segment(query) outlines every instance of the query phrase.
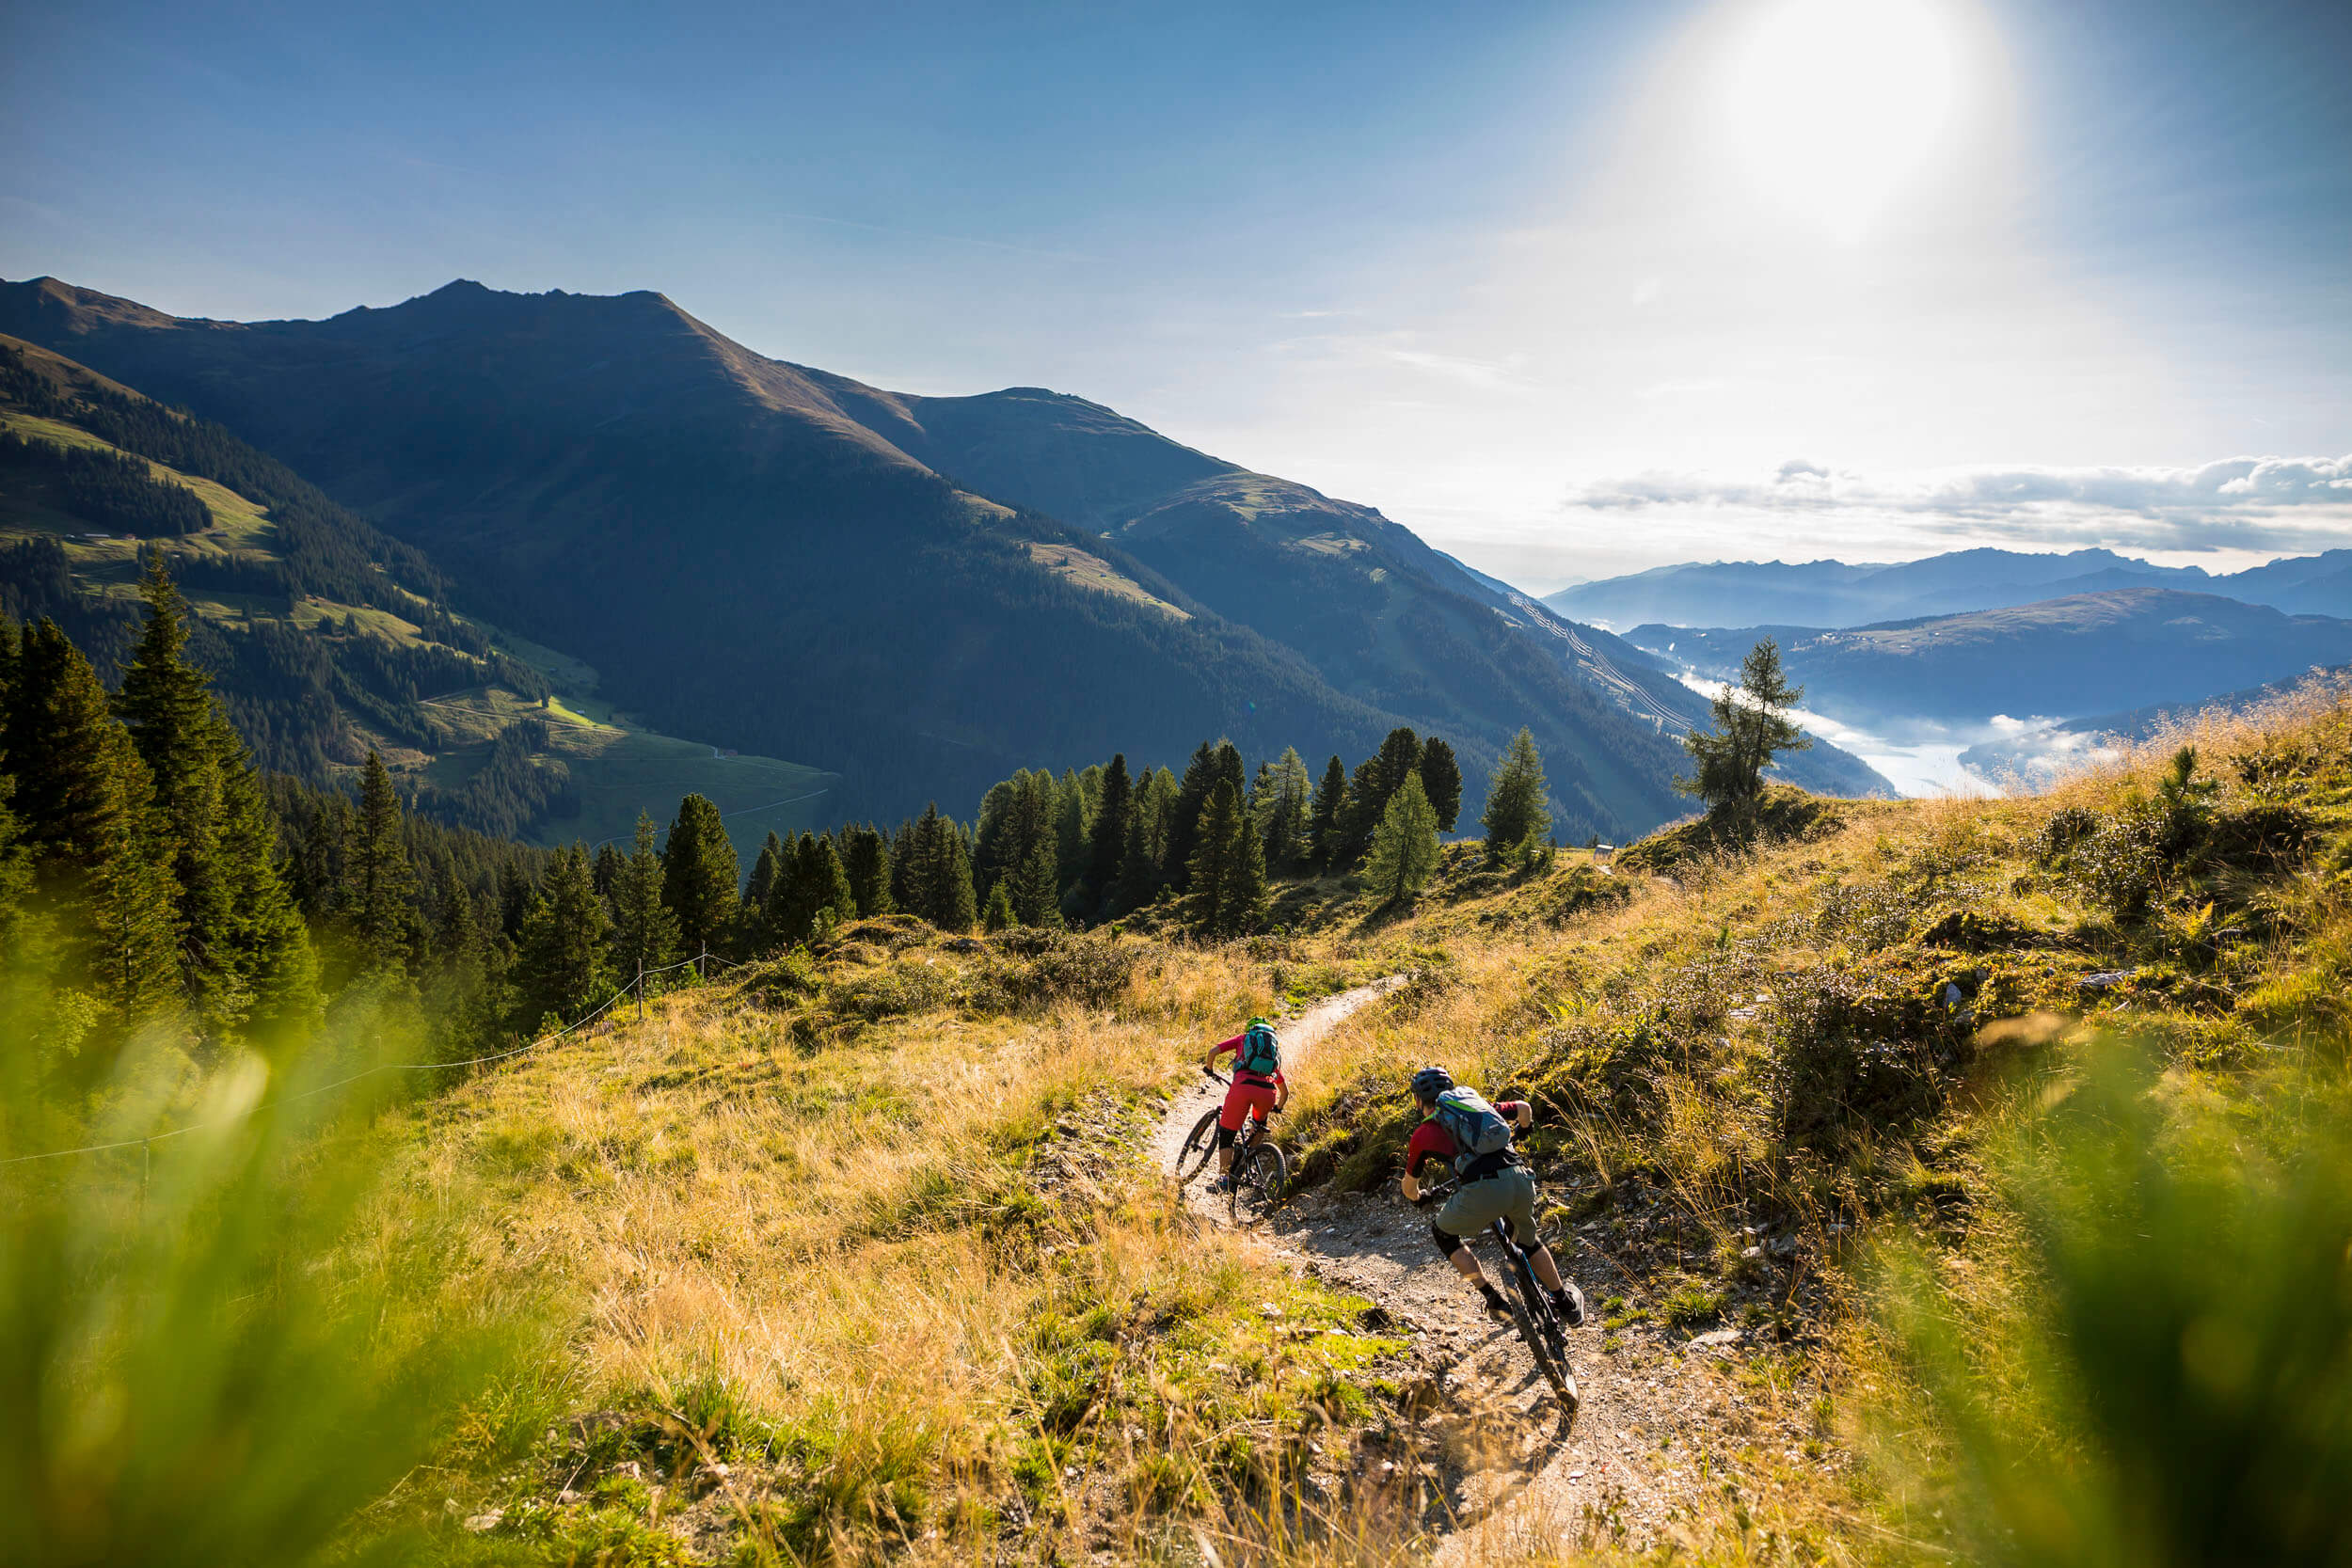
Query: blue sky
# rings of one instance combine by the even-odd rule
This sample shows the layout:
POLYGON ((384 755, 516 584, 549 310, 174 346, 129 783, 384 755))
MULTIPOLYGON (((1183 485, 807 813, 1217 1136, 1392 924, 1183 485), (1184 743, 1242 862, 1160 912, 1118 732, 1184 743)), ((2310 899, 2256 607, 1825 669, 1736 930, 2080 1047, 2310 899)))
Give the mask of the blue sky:
POLYGON ((927 393, 1035 383, 1096 398, 1195 445, 1384 509, 1444 547, 1534 587, 1694 556, 1900 557, 1979 542, 2048 548, 2098 543, 2219 566, 2352 540, 2352 5, 1981 0, 1735 0, 1569 7, 1486 5, 277 8, 93 6, 11 10, 0 70, 0 276, 53 274, 189 315, 312 316, 406 298, 461 276, 516 290, 653 288, 758 351, 927 393))

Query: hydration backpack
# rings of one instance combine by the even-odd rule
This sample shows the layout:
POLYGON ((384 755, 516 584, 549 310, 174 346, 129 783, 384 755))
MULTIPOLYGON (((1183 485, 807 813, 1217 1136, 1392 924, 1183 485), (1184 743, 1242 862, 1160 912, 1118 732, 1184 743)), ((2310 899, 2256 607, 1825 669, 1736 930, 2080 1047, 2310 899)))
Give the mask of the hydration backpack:
POLYGON ((1471 1166, 1486 1157, 1503 1153, 1511 1148, 1512 1129, 1497 1110, 1473 1090, 1458 1086, 1443 1092, 1437 1100, 1433 1117, 1452 1134, 1458 1148, 1454 1164, 1458 1173, 1467 1174, 1471 1166))
POLYGON ((1278 1039, 1273 1029, 1263 1022, 1254 1022, 1246 1031, 1236 1057, 1236 1069, 1272 1078, 1279 1069, 1280 1062, 1278 1039))

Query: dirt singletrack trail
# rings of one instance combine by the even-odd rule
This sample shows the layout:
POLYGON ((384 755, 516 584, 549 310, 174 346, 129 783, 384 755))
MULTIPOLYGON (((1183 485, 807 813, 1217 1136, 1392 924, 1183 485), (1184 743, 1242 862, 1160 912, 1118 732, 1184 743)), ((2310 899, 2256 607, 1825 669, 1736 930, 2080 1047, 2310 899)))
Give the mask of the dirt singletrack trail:
MULTIPOLYGON (((1741 1349, 1719 1334, 1695 1341, 1645 1323, 1621 1326, 1614 1353, 1603 1354, 1602 1302, 1617 1296, 1642 1297, 1599 1249, 1572 1231, 1546 1229, 1556 1259, 1588 1299, 1587 1326, 1570 1333, 1569 1357, 1581 1397, 1573 1426, 1563 1432, 1558 1402, 1514 1329, 1486 1320, 1475 1291, 1438 1253, 1430 1237, 1431 1212, 1404 1204, 1391 1182, 1374 1195, 1312 1190, 1289 1201, 1248 1233, 1283 1264, 1375 1302, 1408 1335, 1434 1402, 1425 1421, 1450 1455, 1444 1510, 1454 1521, 1431 1558, 1438 1564, 1474 1561, 1506 1548, 1616 1542, 1642 1546, 1666 1536, 1701 1484, 1693 1443, 1802 1441, 1784 1415, 1767 1415, 1724 1375, 1741 1349)), ((1295 1090, 1312 1079, 1314 1046, 1342 1021, 1399 983, 1393 978, 1332 996, 1279 1022, 1286 1075, 1295 1090)), ((1154 1159, 1169 1180, 1188 1130, 1225 1092, 1204 1079, 1174 1097, 1154 1141, 1154 1159)), ((1188 1208, 1206 1224, 1227 1226, 1227 1206, 1207 1194, 1215 1164, 1183 1193, 1188 1208)), ((1491 1240, 1474 1243, 1490 1277, 1501 1283, 1491 1240)))

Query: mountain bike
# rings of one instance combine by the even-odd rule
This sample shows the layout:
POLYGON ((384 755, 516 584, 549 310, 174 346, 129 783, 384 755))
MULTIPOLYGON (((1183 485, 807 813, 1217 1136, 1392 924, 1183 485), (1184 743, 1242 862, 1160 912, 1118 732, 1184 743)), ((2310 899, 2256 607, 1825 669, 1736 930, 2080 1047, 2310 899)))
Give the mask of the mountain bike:
MULTIPOLYGON (((1529 1348, 1539 1370, 1555 1393, 1568 1420, 1573 1421, 1579 1403, 1578 1385, 1568 1361, 1566 1331, 1534 1273, 1530 1256, 1514 1241, 1507 1219, 1498 1217, 1488 1228, 1502 1251, 1507 1276, 1518 1286, 1516 1294, 1507 1290, 1502 1292, 1519 1335, 1529 1348)), ((1422 1189, 1422 1206, 1438 1203, 1460 1187, 1458 1178, 1422 1189)))
MULTIPOLYGON (((1229 1192, 1229 1218, 1238 1224, 1253 1220, 1278 1205, 1287 1189, 1287 1161, 1280 1148, 1272 1143, 1266 1123, 1252 1116, 1247 1117, 1235 1139, 1232 1186, 1229 1192)), ((1180 1187, 1188 1184, 1205 1169, 1216 1149, 1220 1109, 1213 1106, 1196 1122, 1176 1158, 1180 1187)), ((1221 1085, 1230 1085, 1231 1079, 1212 1071, 1205 1074, 1221 1085)))

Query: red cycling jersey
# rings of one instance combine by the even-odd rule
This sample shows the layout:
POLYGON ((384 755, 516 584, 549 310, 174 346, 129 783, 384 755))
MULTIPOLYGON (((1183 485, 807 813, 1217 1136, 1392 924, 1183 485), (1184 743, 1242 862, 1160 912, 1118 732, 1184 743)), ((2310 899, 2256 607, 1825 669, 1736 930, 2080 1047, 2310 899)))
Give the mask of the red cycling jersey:
MULTIPOLYGON (((1406 1171, 1417 1177, 1423 1162, 1433 1157, 1451 1164, 1459 1153, 1459 1145, 1451 1132, 1440 1121, 1433 1118, 1423 1120, 1411 1134, 1406 1155, 1406 1171)), ((1526 1102, 1502 1101, 1493 1108, 1507 1120, 1516 1122, 1518 1112, 1526 1102)))

